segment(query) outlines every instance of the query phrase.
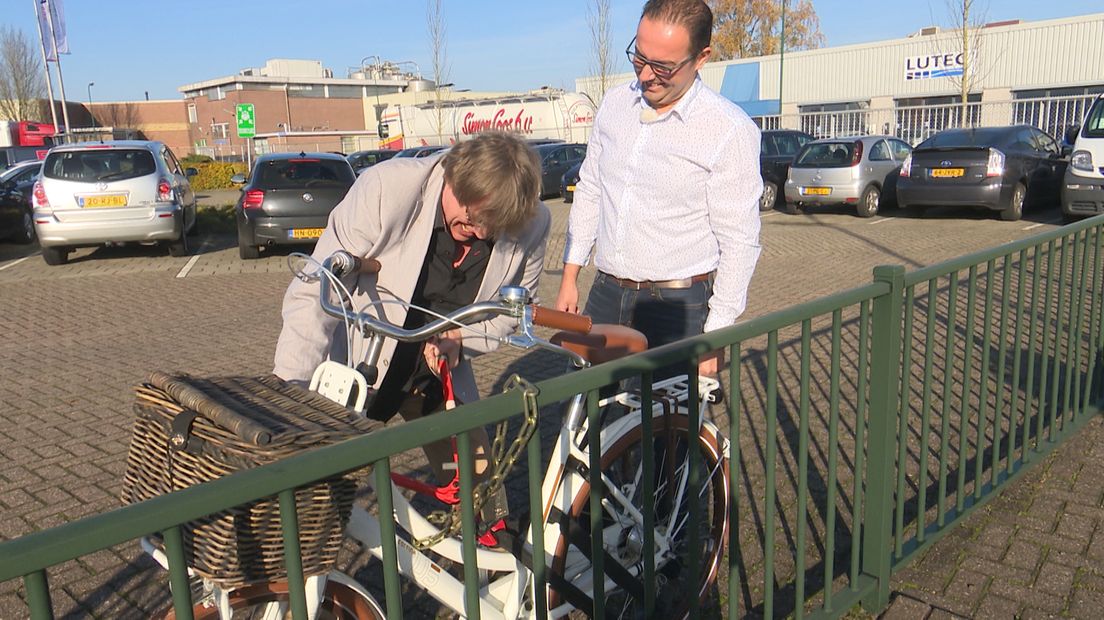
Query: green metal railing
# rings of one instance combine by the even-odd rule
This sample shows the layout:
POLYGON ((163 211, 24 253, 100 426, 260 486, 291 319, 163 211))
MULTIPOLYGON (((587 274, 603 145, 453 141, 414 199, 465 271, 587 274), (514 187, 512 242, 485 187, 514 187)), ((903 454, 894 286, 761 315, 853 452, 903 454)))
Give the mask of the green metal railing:
MULTIPOLYGON (((724 407, 713 409, 713 420, 730 438, 730 527, 727 558, 715 597, 722 614, 838 618, 858 603, 874 613, 888 604, 891 576, 1099 412, 1104 394, 1104 324, 1102 318, 1104 215, 1003 246, 911 272, 895 266, 875 268, 873 283, 622 360, 538 383, 537 405, 548 408, 578 393, 587 393, 591 446, 598 446, 598 390, 636 376, 649 386, 652 371, 673 364, 689 365, 711 350, 726 349, 730 360, 724 407)), ((47 573, 52 566, 159 531, 164 536, 177 618, 191 618, 182 532, 187 521, 271 495, 280 497, 289 575, 301 584, 293 490, 338 473, 373 465, 379 512, 390 515, 393 505, 389 482, 392 456, 455 434, 460 444, 463 521, 467 532, 474 530, 473 478, 467 431, 519 415, 525 408, 525 395, 515 390, 461 408, 454 415, 425 418, 152 500, 0 544, 0 582, 22 577, 32 618, 53 617, 47 573)), ((389 618, 402 617, 403 602, 396 562, 393 521, 382 519, 384 590, 389 618)), ((528 496, 533 530, 541 532, 539 493, 544 454, 539 440, 527 444, 528 496)), ((465 562, 468 617, 478 617, 478 566, 465 562)), ((294 617, 306 617, 302 587, 290 588, 294 617)), ((591 519, 599 519, 600 484, 592 484, 591 519)), ((537 566, 538 596, 543 597, 548 569, 537 566)), ((464 557, 475 558, 475 542, 470 535, 464 540, 464 557)), ((701 465, 693 458, 690 476, 700 481, 701 465)), ((602 615, 603 592, 597 592, 595 615, 602 615)), ((644 470, 652 471, 651 450, 645 450, 644 470)), ((603 570, 601 553, 594 553, 596 575, 603 570)), ((594 522, 592 544, 600 544, 599 524, 594 522)), ((601 471, 596 449, 589 470, 601 471)), ((651 390, 644 390, 645 411, 650 411, 651 390)), ((654 592, 645 596, 648 610, 654 605, 654 592)), ((646 580, 657 569, 647 561, 646 580)), ((702 509, 694 503, 694 527, 702 509)))

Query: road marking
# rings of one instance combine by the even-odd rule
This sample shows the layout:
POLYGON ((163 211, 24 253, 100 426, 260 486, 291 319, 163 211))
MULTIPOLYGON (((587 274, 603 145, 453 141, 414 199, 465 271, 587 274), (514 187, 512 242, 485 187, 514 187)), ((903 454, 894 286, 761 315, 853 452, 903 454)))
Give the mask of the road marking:
POLYGON ((1026 227, 1021 230, 1031 230, 1038 227, 1045 225, 1049 225, 1058 224, 1062 223, 1062 219, 1057 219, 1059 220, 1054 220, 1037 223, 1026 227))
POLYGON ((207 246, 210 238, 208 235, 204 240, 191 258, 176 276, 176 278, 185 278, 198 260, 203 251, 207 246))
POLYGON ((780 213, 776 211, 772 211, 761 215, 761 219, 774 216, 779 214, 780 213))
POLYGON ((0 271, 7 269, 16 265, 34 256, 38 255, 38 252, 13 261, 2 266, 0 266, 0 271))
POLYGON ((889 221, 891 221, 891 218, 881 218, 874 221, 869 222, 868 225, 874 225, 882 223, 889 221))

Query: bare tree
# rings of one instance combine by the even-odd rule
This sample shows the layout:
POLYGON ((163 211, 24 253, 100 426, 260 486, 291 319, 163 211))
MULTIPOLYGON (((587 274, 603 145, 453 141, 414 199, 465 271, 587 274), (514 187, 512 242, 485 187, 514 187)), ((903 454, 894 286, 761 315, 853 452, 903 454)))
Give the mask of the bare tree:
POLYGON ((960 109, 959 122, 962 127, 969 126, 968 102, 969 94, 979 86, 983 76, 979 53, 982 46, 982 30, 987 20, 988 7, 980 4, 975 0, 944 0, 949 20, 949 29, 954 32, 953 45, 956 56, 961 56, 962 75, 951 75, 947 77, 957 88, 960 95, 960 109))
POLYGON ((0 28, 0 117, 16 120, 42 120, 42 114, 47 111, 44 101, 46 97, 42 66, 35 49, 29 38, 20 30, 5 26, 0 28))
POLYGON ((811 0, 706 0, 714 14, 714 27, 712 39, 713 60, 718 60, 778 54, 781 34, 783 2, 785 2, 785 50, 815 49, 824 44, 825 39, 819 28, 819 20, 811 0))
POLYGON ((598 91, 595 100, 600 102, 610 85, 610 77, 613 72, 613 58, 610 51, 611 31, 611 9, 609 0, 589 0, 587 7, 587 22, 591 37, 591 72, 598 77, 598 91))
POLYGON ((434 106, 439 144, 444 144, 443 135, 444 115, 441 103, 441 86, 449 80, 450 67, 447 58, 446 28, 442 10, 442 0, 427 0, 427 23, 431 46, 434 88, 434 106))

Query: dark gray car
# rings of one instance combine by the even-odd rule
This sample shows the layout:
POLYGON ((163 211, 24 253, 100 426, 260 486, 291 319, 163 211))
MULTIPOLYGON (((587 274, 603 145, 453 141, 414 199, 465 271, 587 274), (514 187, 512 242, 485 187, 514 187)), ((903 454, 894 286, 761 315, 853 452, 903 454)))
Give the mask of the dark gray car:
POLYGON ((561 182, 565 173, 571 168, 582 161, 586 154, 586 144, 577 144, 552 143, 539 145, 534 147, 541 159, 542 179, 541 196, 559 195, 561 191, 561 182))
MULTIPOLYGON (((259 257, 261 247, 314 243, 325 228, 330 212, 344 197, 355 181, 355 174, 344 157, 326 153, 281 153, 260 156, 254 165, 248 183, 243 188, 235 209, 238 233, 239 254, 242 259, 255 259, 259 257)), ((245 182, 244 175, 237 175, 232 179, 236 184, 245 182)))

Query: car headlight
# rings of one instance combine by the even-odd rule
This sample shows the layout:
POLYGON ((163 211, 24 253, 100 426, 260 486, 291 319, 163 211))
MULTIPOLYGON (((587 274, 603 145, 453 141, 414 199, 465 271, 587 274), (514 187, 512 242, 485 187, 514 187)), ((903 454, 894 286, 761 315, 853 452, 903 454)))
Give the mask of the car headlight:
POLYGON ((1092 156, 1089 151, 1080 150, 1072 153, 1070 160, 1070 165, 1073 169, 1088 172, 1093 172, 1093 165, 1092 156))

